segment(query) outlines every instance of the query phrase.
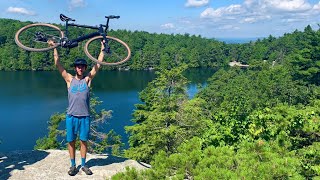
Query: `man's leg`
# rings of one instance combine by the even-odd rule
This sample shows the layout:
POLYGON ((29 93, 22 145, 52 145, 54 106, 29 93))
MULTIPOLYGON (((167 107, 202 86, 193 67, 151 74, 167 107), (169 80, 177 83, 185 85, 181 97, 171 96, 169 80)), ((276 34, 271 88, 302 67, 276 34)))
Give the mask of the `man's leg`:
POLYGON ((81 160, 81 164, 82 168, 81 166, 82 172, 83 170, 86 174, 87 175, 91 175, 93 174, 91 170, 85 165, 86 161, 87 145, 87 141, 82 141, 81 139, 80 144, 80 148, 81 160))
POLYGON ((91 170, 85 165, 86 161, 87 147, 87 142, 89 138, 90 128, 90 120, 89 115, 88 117, 84 117, 81 119, 80 132, 80 148, 81 160, 81 164, 82 168, 81 168, 87 175, 91 175, 93 174, 91 170))
POLYGON ((80 140, 80 147, 81 161, 81 166, 85 166, 86 157, 87 149, 87 142, 85 141, 80 140))
MULTIPOLYGON (((68 143, 68 147, 70 159, 71 161, 74 160, 75 160, 75 141, 70 142, 68 143)), ((72 161, 71 164, 71 166, 75 166, 76 165, 74 162, 74 165, 72 161)))
POLYGON ((76 175, 78 171, 76 167, 75 158, 75 141, 71 141, 73 142, 69 142, 68 145, 69 154, 71 163, 71 166, 68 172, 69 175, 72 176, 76 175))
POLYGON ((69 115, 66 115, 66 126, 67 136, 66 138, 68 143, 68 147, 71 164, 71 166, 68 172, 69 175, 72 176, 76 175, 78 171, 76 167, 75 158, 75 141, 76 137, 75 130, 75 124, 77 124, 73 122, 76 120, 73 116, 69 115))

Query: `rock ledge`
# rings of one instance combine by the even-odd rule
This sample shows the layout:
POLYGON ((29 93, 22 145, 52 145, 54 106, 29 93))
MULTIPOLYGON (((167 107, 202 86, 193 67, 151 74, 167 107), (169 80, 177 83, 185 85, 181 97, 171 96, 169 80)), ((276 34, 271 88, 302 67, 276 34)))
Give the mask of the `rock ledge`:
MULTIPOLYGON (((4 153, 0 153, 0 179, 27 180, 37 180, 56 179, 54 180, 71 179, 78 180, 83 179, 87 179, 104 180, 110 178, 114 175, 119 172, 123 172, 127 166, 135 168, 139 170, 146 169, 148 165, 143 164, 136 161, 118 157, 112 156, 105 154, 100 155, 94 154, 87 154, 87 164, 93 172, 94 175, 88 176, 80 170, 76 176, 70 177, 67 173, 70 166, 69 154, 67 150, 46 150, 44 151, 18 151, 2 154, 4 153)), ((76 162, 79 169, 81 163, 80 153, 77 150, 76 155, 76 162)))

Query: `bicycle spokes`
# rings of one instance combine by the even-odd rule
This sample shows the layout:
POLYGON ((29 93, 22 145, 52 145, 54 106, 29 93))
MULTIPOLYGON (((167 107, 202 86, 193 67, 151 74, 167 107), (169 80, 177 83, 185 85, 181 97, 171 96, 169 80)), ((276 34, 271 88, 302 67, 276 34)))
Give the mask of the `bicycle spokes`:
POLYGON ((36 27, 29 28, 22 32, 20 36, 19 35, 19 40, 24 44, 29 47, 38 48, 43 48, 48 47, 48 40, 50 40, 56 43, 60 43, 60 32, 55 29, 48 27, 44 27, 34 26, 36 27))
MULTIPOLYGON (((106 46, 103 50, 105 55, 103 61, 109 63, 113 63, 118 62, 124 59, 127 55, 127 50, 123 45, 116 41, 112 39, 107 38, 107 41, 106 46)), ((88 45, 88 50, 90 54, 94 57, 98 58, 99 54, 100 54, 101 44, 101 39, 97 39, 90 43, 89 47, 88 45)))

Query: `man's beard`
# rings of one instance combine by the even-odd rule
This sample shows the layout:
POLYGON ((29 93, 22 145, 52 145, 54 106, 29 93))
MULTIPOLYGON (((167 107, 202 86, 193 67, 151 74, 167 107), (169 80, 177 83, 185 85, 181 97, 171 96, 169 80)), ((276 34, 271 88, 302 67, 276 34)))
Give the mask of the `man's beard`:
POLYGON ((79 73, 80 72, 76 72, 77 76, 83 76, 83 71, 80 75, 79 73))

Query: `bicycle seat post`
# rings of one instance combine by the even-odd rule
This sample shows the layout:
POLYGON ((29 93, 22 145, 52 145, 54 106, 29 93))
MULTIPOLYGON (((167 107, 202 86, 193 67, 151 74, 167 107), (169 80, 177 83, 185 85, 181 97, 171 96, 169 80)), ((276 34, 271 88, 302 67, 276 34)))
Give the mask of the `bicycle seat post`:
POLYGON ((66 22, 65 27, 66 27, 65 34, 67 38, 68 36, 68 21, 75 21, 75 19, 73 19, 62 14, 60 14, 60 17, 61 21, 65 21, 66 22))
POLYGON ((107 18, 106 28, 106 32, 108 30, 109 26, 109 18, 107 18))
POLYGON ((68 19, 65 24, 65 36, 68 37, 68 19))

